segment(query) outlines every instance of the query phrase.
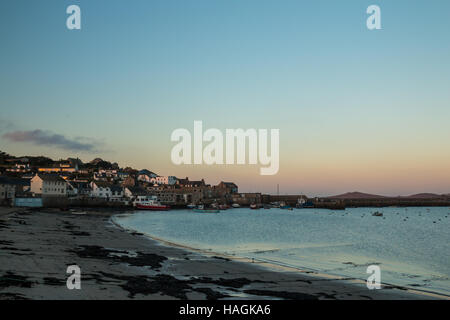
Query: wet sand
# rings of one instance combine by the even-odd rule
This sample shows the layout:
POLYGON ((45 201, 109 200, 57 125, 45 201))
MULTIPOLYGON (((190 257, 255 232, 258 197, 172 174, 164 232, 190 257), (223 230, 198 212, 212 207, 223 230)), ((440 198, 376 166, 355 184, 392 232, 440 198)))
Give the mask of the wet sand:
POLYGON ((110 219, 111 213, 106 211, 64 212, 57 210, 37 210, 0 208, 0 299, 201 299, 372 299, 443 299, 447 297, 385 285, 382 290, 368 290, 365 284, 353 279, 338 279, 308 272, 301 272, 284 268, 274 271, 271 267, 245 261, 237 261, 220 256, 173 246, 163 242, 150 239, 141 234, 127 231, 113 224, 110 219), (81 268, 81 290, 67 290, 67 266, 76 264, 81 268))

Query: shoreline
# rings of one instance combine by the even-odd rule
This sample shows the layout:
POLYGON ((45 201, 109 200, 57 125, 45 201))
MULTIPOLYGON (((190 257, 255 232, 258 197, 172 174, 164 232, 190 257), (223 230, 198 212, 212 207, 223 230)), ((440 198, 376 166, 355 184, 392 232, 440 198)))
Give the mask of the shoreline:
POLYGON ((309 274, 305 272, 273 271, 259 263, 255 264, 210 252, 193 251, 188 248, 174 247, 131 230, 127 231, 112 221, 119 212, 100 212, 84 210, 84 214, 43 209, 39 210, 20 209, 5 214, 4 208, 0 208, 0 300, 10 299, 65 300, 91 299, 95 300, 162 299, 190 299, 194 300, 217 299, 289 299, 298 300, 337 299, 341 300, 354 299, 361 300, 382 299, 386 300, 449 299, 443 296, 432 296, 413 292, 397 287, 388 287, 381 290, 368 290, 365 285, 353 283, 347 279, 332 279, 309 274), (66 267, 74 264, 81 268, 81 290, 68 290, 66 286, 66 267))
MULTIPOLYGON (((210 257, 218 257, 253 265, 252 267, 262 268, 274 272, 292 272, 301 274, 305 274, 311 277, 325 278, 333 280, 343 280, 360 285, 366 285, 366 281, 359 278, 350 278, 345 276, 334 274, 324 273, 313 269, 301 267, 296 267, 283 264, 280 262, 270 262, 260 259, 253 259, 246 257, 226 254, 209 250, 201 249, 166 240, 162 238, 156 237, 147 233, 141 233, 150 239, 158 242, 163 245, 189 251, 198 253, 210 257)), ((425 289, 417 289, 405 286, 382 282, 381 284, 383 288, 394 288, 415 294, 433 297, 439 299, 445 299, 450 300, 450 295, 425 289)), ((111 216, 110 220, 113 225, 127 232, 140 232, 136 230, 123 227, 112 219, 118 214, 115 214, 111 216)))

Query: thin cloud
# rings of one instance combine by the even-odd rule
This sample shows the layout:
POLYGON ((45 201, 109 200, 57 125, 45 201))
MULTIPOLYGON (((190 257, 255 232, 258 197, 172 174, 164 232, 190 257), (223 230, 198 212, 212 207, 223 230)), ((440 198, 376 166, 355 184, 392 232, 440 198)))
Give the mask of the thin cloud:
POLYGON ((5 133, 2 137, 12 142, 22 143, 24 142, 28 143, 32 143, 36 145, 49 146, 55 147, 66 150, 75 151, 83 151, 90 152, 97 151, 98 144, 91 139, 83 138, 78 138, 72 139, 68 138, 63 135, 37 129, 38 130, 26 131, 17 131, 5 133))

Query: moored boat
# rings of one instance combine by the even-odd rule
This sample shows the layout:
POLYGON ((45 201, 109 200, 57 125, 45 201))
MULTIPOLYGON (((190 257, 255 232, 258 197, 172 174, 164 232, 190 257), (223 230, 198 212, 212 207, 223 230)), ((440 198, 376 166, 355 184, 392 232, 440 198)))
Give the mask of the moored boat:
POLYGON ((257 204, 251 204, 250 206, 250 210, 251 209, 255 210, 260 208, 259 207, 257 204))
POLYGON ((292 207, 291 206, 286 204, 287 203, 282 202, 281 204, 280 202, 280 207, 278 208, 283 209, 292 210, 292 207))
POLYGON ((199 205, 195 208, 193 208, 193 212, 200 213, 219 213, 220 211, 219 209, 211 208, 205 208, 204 205, 199 205))
POLYGON ((170 206, 166 205, 162 205, 158 200, 156 196, 139 196, 133 203, 134 207, 139 210, 161 211, 166 211, 170 210, 170 206))
POLYGON ((233 203, 232 206, 234 208, 240 208, 240 205, 236 203, 233 203))

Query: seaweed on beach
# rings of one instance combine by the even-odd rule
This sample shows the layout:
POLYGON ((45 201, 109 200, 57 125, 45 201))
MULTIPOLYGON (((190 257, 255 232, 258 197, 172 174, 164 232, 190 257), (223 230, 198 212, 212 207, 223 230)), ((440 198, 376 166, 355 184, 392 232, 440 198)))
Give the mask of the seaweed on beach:
POLYGON ((44 279, 43 277, 44 283, 45 285, 52 286, 61 286, 66 284, 66 281, 64 280, 52 277, 45 277, 44 279))
POLYGON ((198 292, 205 294, 207 300, 218 300, 218 299, 230 297, 229 295, 226 295, 219 292, 215 291, 210 288, 195 288, 195 291, 198 292))
POLYGON ((21 219, 13 219, 15 220, 11 220, 21 225, 28 225, 28 224, 25 220, 21 219))
POLYGON ((233 288, 241 288, 247 285, 257 283, 274 283, 272 282, 266 282, 258 280, 250 280, 246 278, 245 278, 223 279, 225 278, 214 279, 206 277, 201 277, 203 278, 195 278, 190 280, 191 283, 203 283, 219 285, 219 286, 233 288))
POLYGON ((20 249, 12 247, 4 247, 0 248, 0 250, 10 251, 23 252, 31 252, 31 250, 29 249, 20 249))
POLYGON ((187 298, 186 293, 192 290, 187 281, 179 280, 174 277, 167 275, 158 275, 154 277, 140 276, 123 276, 100 272, 103 276, 114 279, 126 281, 118 286, 129 292, 129 297, 134 298, 138 294, 147 295, 161 293, 159 294, 186 300, 187 298))
MULTIPOLYGON (((129 292, 129 297, 133 298, 138 294, 146 295, 158 293, 162 295, 173 297, 180 299, 187 299, 187 293, 194 292, 205 294, 207 300, 215 300, 227 297, 229 296, 216 291, 210 288, 194 288, 191 286, 200 283, 205 283, 216 284, 213 279, 205 278, 199 279, 181 280, 169 275, 158 275, 150 277, 146 276, 128 276, 116 275, 108 273, 100 272, 101 275, 108 278, 125 281, 125 283, 118 285, 129 292)), ((94 277, 101 282, 106 282, 104 278, 100 278, 94 277)), ((236 283, 242 282, 239 278, 236 283)))
POLYGON ((82 231, 74 231, 70 233, 71 235, 76 236, 90 236, 90 233, 82 231))
POLYGON ((3 301, 12 300, 30 300, 21 294, 13 293, 0 293, 0 300, 5 300, 3 301))
POLYGON ((80 229, 80 227, 75 225, 74 224, 69 222, 70 221, 63 221, 64 226, 63 227, 68 230, 80 229))
POLYGON ((231 261, 231 259, 223 257, 218 256, 214 256, 211 258, 227 261, 227 262, 231 261))
POLYGON ((254 295, 261 296, 274 297, 289 300, 318 300, 318 297, 314 295, 302 293, 294 292, 280 291, 266 290, 262 290, 252 289, 250 290, 245 290, 244 293, 254 295))
POLYGON ((128 252, 126 251, 107 249, 103 247, 92 245, 86 245, 73 250, 68 250, 68 251, 76 254, 82 258, 94 258, 98 259, 109 260, 119 263, 126 263, 132 266, 139 266, 137 267, 147 266, 156 269, 162 267, 161 263, 168 259, 166 257, 151 253, 147 253, 137 252, 135 256, 130 256, 128 252))
POLYGON ((29 281, 27 277, 15 274, 16 273, 10 272, 8 271, 0 277, 0 288, 14 287, 31 288, 33 284, 33 282, 29 281))

